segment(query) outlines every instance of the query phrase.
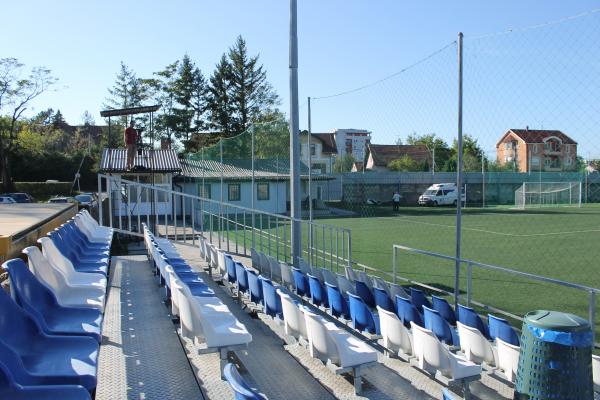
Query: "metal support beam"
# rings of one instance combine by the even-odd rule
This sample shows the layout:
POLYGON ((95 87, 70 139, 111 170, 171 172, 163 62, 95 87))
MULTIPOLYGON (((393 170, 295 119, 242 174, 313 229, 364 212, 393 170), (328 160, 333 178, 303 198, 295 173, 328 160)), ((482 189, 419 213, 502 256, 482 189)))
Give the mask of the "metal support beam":
POLYGON ((461 233, 462 211, 462 194, 463 144, 462 120, 463 94, 463 57, 462 50, 463 34, 459 31, 458 38, 458 136, 457 141, 458 149, 457 172, 457 185, 458 197, 456 213, 456 240, 455 257, 454 298, 454 306, 457 307, 459 300, 459 286, 460 282, 459 278, 461 262, 461 233))
POLYGON ((300 220, 301 216, 300 203, 300 178, 299 141, 299 115, 298 92, 298 50, 297 27, 297 0, 290 0, 290 32, 289 63, 290 103, 290 119, 289 123, 290 137, 290 173, 290 192, 292 227, 291 225, 292 261, 292 265, 299 266, 298 259, 301 255, 301 229, 300 220))

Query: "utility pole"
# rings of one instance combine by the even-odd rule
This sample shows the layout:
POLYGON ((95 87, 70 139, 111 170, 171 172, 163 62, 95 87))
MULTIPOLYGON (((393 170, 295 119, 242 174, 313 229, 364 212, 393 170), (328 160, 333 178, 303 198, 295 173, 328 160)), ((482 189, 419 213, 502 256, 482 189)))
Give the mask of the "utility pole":
POLYGON ((312 254, 313 238, 312 234, 313 228, 312 224, 313 220, 312 190, 312 140, 311 117, 311 99, 312 98, 308 97, 308 169, 309 173, 308 180, 308 189, 309 211, 309 226, 308 235, 309 245, 308 249, 309 255, 309 266, 313 267, 312 266, 312 254))
POLYGON ((463 104, 463 57, 462 50, 463 34, 459 31, 458 38, 458 136, 457 140, 458 144, 457 177, 457 189, 459 193, 459 197, 457 202, 456 217, 456 237, 455 260, 454 303, 456 310, 459 302, 459 287, 460 281, 459 277, 461 264, 461 237, 462 203, 462 180, 463 158, 463 134, 462 130, 463 104))
POLYGON ((289 124, 290 136, 290 190, 291 216, 292 220, 291 229, 291 239, 292 261, 293 265, 298 266, 301 255, 301 229, 300 220, 301 216, 300 203, 300 171, 299 148, 299 115, 298 92, 298 49, 297 26, 297 0, 290 0, 289 65, 290 105, 290 120, 289 124))

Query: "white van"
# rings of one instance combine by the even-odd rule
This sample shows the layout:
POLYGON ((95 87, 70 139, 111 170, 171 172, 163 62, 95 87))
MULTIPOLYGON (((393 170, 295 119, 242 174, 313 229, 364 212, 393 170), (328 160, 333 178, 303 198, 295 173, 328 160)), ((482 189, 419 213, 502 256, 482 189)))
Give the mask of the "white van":
MULTIPOLYGON (((457 193, 457 188, 455 183, 441 183, 439 184, 435 184, 431 186, 419 197, 418 204, 421 205, 435 206, 448 205, 456 205, 458 196, 457 193)), ((465 193, 462 193, 462 200, 464 204, 466 198, 465 193)))

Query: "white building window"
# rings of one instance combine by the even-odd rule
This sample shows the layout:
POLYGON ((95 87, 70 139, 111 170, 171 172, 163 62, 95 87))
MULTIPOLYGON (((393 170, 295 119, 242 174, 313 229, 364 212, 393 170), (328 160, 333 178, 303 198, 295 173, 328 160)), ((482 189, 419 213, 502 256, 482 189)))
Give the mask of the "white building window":
POLYGON ((269 200, 270 195, 269 190, 269 183, 265 183, 264 182, 260 183, 257 183, 257 200, 269 200))

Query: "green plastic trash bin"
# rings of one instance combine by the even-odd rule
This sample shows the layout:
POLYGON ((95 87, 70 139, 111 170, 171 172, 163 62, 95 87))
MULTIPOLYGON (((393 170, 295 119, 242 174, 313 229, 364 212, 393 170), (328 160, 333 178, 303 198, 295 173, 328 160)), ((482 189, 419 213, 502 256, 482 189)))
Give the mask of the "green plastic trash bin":
POLYGON ((591 366, 592 342, 592 333, 590 325, 586 320, 575 315, 552 311, 538 310, 527 314, 524 319, 522 331, 520 354, 514 396, 515 400, 531 400, 562 399, 585 400, 593 398, 592 370, 591 366))

